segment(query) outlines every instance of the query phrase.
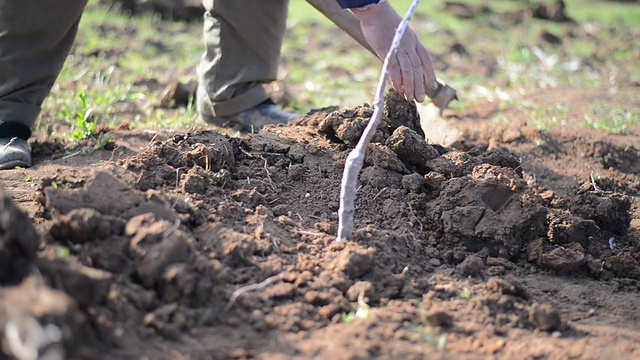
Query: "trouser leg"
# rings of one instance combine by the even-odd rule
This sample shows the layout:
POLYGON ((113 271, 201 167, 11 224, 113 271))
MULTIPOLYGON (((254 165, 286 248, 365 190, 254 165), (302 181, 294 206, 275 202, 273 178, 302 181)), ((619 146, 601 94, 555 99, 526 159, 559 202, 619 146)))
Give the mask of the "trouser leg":
POLYGON ((197 99, 198 109, 203 116, 229 116, 253 107, 269 98, 261 84, 276 80, 280 56, 280 50, 285 29, 289 0, 202 0, 205 9, 204 30, 205 52, 198 67, 199 85, 197 99))
POLYGON ((39 114, 41 105, 54 83, 70 50, 77 32, 78 25, 87 0, 0 0, 0 137, 14 137, 29 138, 31 129, 39 114))

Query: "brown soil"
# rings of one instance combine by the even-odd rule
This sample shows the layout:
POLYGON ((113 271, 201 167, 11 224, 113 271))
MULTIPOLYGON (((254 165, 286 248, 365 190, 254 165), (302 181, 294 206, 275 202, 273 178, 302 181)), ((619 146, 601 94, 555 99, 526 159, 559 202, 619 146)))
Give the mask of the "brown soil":
MULTIPOLYGON (((627 136, 611 136, 591 131, 536 132, 517 123, 507 130, 475 121, 473 114, 488 112, 483 103, 452 120, 466 135, 451 148, 434 147, 422 140, 415 109, 393 95, 360 175, 354 240, 335 242, 339 188, 344 160, 371 114, 371 107, 317 110, 287 126, 269 127, 257 134, 233 138, 208 129, 172 133, 113 130, 107 149, 64 158, 59 156, 74 150, 63 144, 34 141, 35 168, 3 172, 0 214, 0 328, 5 356, 25 351, 80 358, 262 358, 266 359, 461 358, 637 358, 640 354, 640 252, 638 128, 627 136), (590 181, 592 171, 602 176, 590 181)), ((74 145, 76 149, 95 146, 97 139, 74 145)))

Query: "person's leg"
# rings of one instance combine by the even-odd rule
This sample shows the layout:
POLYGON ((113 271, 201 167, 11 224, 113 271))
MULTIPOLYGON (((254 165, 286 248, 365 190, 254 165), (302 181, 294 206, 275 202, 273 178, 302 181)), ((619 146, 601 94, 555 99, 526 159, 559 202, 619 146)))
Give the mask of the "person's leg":
POLYGON ((53 1, 31 0, 0 0, 0 169, 18 166, 29 166, 31 161, 26 141, 31 135, 31 129, 39 114, 41 105, 54 83, 72 46, 80 19, 87 0, 63 0, 53 1))
POLYGON ((226 122, 231 123, 238 122, 238 114, 258 107, 264 110, 252 113, 250 119, 239 119, 245 126, 249 122, 259 127, 264 124, 286 122, 295 116, 276 110, 261 84, 276 80, 280 56, 280 50, 285 29, 289 0, 271 0, 267 1, 249 0, 203 0, 205 11, 204 28, 205 52, 198 68, 199 85, 197 96, 198 111, 207 122, 222 125, 226 122), (266 116, 274 119, 259 119, 266 116))

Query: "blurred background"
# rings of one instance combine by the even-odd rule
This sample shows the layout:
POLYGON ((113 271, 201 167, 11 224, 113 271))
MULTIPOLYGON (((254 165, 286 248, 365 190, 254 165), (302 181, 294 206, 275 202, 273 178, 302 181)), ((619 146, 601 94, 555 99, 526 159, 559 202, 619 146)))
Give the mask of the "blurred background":
MULTIPOLYGON (((598 128, 614 133, 623 133, 638 122, 640 74, 640 1, 568 0, 562 1, 506 0, 487 0, 441 1, 422 1, 411 24, 430 52, 437 75, 457 89, 461 101, 453 103, 446 116, 463 119, 471 110, 490 102, 497 110, 481 116, 485 120, 498 123, 512 121, 502 110, 517 108, 530 119, 529 123, 541 129, 551 126, 574 126, 598 128), (528 96, 551 88, 604 91, 615 97, 579 104, 579 111, 561 99, 550 105, 541 106, 528 101, 528 96)), ((199 0, 102 0, 90 2, 83 18, 76 43, 51 96, 47 99, 36 131, 48 136, 66 136, 76 130, 75 139, 90 135, 80 120, 90 109, 92 121, 100 126, 117 127, 125 123, 130 127, 189 127, 200 124, 192 100, 195 81, 195 67, 203 50, 201 23, 203 9, 199 0)), ((292 0, 280 71, 280 80, 268 86, 274 98, 282 106, 302 112, 331 105, 350 107, 372 102, 381 63, 303 0, 292 0)), ((401 15, 408 9, 411 0, 389 0, 401 15)))

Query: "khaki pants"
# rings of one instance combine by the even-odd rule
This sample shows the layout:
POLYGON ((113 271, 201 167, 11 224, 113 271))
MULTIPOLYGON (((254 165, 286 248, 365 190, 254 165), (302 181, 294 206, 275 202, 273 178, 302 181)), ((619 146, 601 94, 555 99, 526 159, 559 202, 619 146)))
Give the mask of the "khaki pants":
POLYGON ((205 10, 204 29, 205 53, 198 68, 199 84, 197 99, 199 112, 204 116, 228 116, 250 108, 266 100, 268 96, 261 84, 276 80, 282 41, 285 29, 289 0, 202 0, 205 10))
MULTIPOLYGON (((261 84, 276 79, 282 39, 286 23, 288 0, 202 0, 205 7, 204 36, 206 50, 199 67, 198 109, 206 116, 226 116, 248 109, 266 100, 267 96, 261 84)), ((55 81, 70 50, 77 32, 78 25, 87 0, 0 0, 0 138, 18 136, 26 139, 31 135, 30 131, 40 112, 40 107, 55 81)))

